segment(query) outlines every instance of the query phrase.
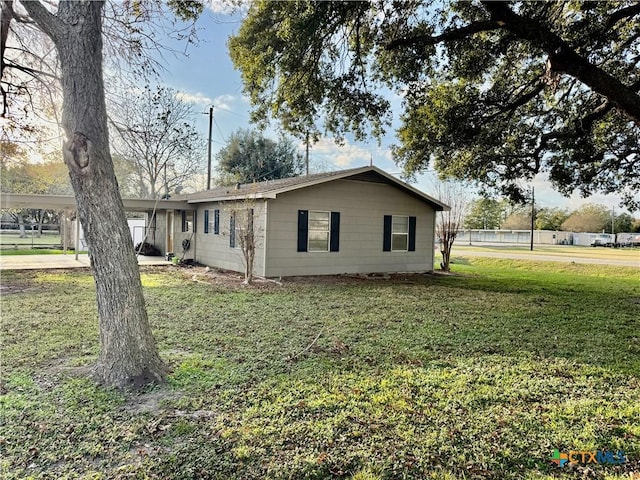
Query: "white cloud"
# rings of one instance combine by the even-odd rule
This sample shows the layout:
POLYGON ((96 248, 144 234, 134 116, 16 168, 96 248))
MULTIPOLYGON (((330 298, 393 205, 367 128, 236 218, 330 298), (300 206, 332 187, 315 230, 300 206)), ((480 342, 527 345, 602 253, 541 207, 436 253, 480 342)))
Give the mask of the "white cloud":
MULTIPOLYGON (((369 147, 364 147, 352 144, 347 139, 341 144, 337 144, 332 138, 323 137, 316 143, 311 146, 310 152, 313 157, 320 157, 329 163, 341 168, 369 165, 372 158, 374 164, 383 168, 379 161, 381 159, 388 161, 392 158, 389 149, 377 147, 373 145, 369 147)), ((304 149, 304 144, 301 144, 301 149, 304 149)))
POLYGON ((206 5, 208 9, 217 14, 231 15, 239 11, 246 11, 252 3, 248 0, 209 0, 206 5))
POLYGON ((239 98, 235 96, 230 94, 224 94, 218 96, 214 98, 213 103, 214 107, 224 110, 234 111, 233 105, 239 98))
POLYGON ((532 184, 535 190, 536 203, 543 207, 561 207, 573 210, 578 208, 585 204, 590 203, 603 205, 616 210, 621 210, 619 206, 621 202, 621 196, 611 194, 607 195, 596 193, 584 199, 579 193, 573 193, 570 197, 565 197, 554 189, 546 174, 537 175, 532 184))
POLYGON ((179 92, 175 95, 177 99, 183 102, 198 105, 209 105, 214 102, 207 96, 199 92, 195 93, 179 92))

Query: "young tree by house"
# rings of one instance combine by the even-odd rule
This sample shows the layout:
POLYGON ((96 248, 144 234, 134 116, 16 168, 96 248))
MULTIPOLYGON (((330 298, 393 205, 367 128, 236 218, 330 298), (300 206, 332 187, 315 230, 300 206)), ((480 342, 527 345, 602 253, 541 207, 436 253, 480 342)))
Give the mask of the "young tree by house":
POLYGON ((119 107, 113 117, 117 132, 113 150, 132 167, 129 184, 133 187, 133 194, 142 198, 154 198, 174 190, 198 173, 202 173, 206 145, 194 124, 195 114, 191 105, 180 100, 178 92, 170 88, 146 86, 144 89, 119 107))
POLYGON ((453 244, 456 239, 459 232, 463 225, 465 217, 469 207, 469 195, 467 190, 461 183, 452 181, 440 181, 435 184, 434 195, 437 199, 449 206, 450 210, 437 212, 436 227, 436 237, 439 242, 442 257, 441 270, 450 272, 451 254, 453 244))
MULTIPOLYGON (((93 370, 96 378, 107 385, 128 388, 164 380, 165 368, 160 358, 148 321, 137 262, 116 179, 109 146, 103 76, 103 1, 82 2, 61 1, 54 7, 39 1, 2 1, 2 21, 7 23, 28 21, 30 26, 36 27, 51 40, 56 49, 63 98, 62 125, 66 138, 63 148, 63 158, 69 172, 78 207, 78 213, 90 250, 97 295, 100 341, 100 352, 93 370), (21 14, 16 9, 19 4, 27 14, 21 14)), ((5 32, 10 31, 3 29, 2 44, 2 60, 4 65, 7 52, 5 32)), ((124 10, 132 5, 123 4, 124 10)), ((31 72, 35 78, 39 72, 31 72)))
POLYGON ((391 105, 385 93, 389 86, 402 93, 404 113, 394 154, 407 173, 417 173, 430 167, 431 158, 440 174, 479 182, 521 203, 527 195, 522 186, 539 173, 547 173, 557 190, 565 194, 620 193, 631 210, 639 206, 634 193, 640 189, 640 74, 636 56, 640 34, 640 5, 635 1, 609 2, 436 2, 375 0, 370 2, 253 2, 237 34, 228 41, 232 59, 242 74, 245 91, 254 106, 254 120, 279 119, 285 129, 299 136, 326 130, 339 136, 350 131, 358 138, 381 135, 391 124, 391 105))
POLYGON ((248 285, 252 283, 256 249, 260 233, 255 221, 257 215, 260 215, 261 210, 260 205, 252 198, 247 198, 246 200, 236 203, 230 213, 230 236, 233 236, 233 241, 240 250, 243 258, 244 268, 244 283, 248 285))
POLYGON ((248 183, 292 177, 298 175, 303 171, 304 161, 302 156, 298 151, 292 140, 282 137, 277 141, 264 137, 260 132, 240 129, 231 135, 226 146, 218 152, 217 157, 219 164, 220 174, 219 183, 223 184, 244 183, 248 183))

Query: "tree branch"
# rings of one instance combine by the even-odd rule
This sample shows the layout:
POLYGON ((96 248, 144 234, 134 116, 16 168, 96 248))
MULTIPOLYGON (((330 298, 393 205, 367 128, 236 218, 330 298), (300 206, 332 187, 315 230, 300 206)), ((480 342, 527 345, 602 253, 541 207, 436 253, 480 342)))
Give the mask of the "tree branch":
POLYGON ((62 38, 66 29, 64 24, 58 17, 51 13, 44 7, 40 1, 22 1, 21 4, 38 26, 40 28, 56 43, 62 40, 62 38))
POLYGON ((53 74, 33 68, 27 67, 12 63, 6 63, 4 66, 9 68, 13 68, 19 70, 32 76, 38 80, 42 82, 37 76, 40 75, 48 77, 54 79, 60 78, 53 74))
POLYGON ((386 50, 392 50, 401 47, 408 47, 418 45, 424 46, 435 45, 442 42, 462 40, 477 33, 495 30, 503 28, 502 22, 494 21, 478 21, 458 29, 446 31, 439 35, 434 36, 428 35, 420 35, 412 37, 406 37, 393 40, 385 46, 386 50))
POLYGON ((617 22, 624 19, 640 14, 640 3, 639 3, 623 8, 612 13, 606 20, 604 24, 604 31, 607 31, 614 27, 617 22))
POLYGON ((496 22, 501 22, 505 30, 541 49, 548 54, 552 70, 558 72, 565 73, 578 79, 594 91, 610 101, 636 123, 640 126, 640 97, 629 87, 611 75, 591 63, 585 58, 576 53, 565 41, 547 27, 536 20, 523 18, 511 10, 506 2, 495 2, 483 0, 482 4, 496 22))

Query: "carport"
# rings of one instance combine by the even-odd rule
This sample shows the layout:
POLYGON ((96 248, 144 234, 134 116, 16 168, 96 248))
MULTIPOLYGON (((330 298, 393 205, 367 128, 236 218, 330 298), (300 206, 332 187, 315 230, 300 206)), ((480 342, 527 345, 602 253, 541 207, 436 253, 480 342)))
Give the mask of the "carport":
MULTIPOLYGON (((55 210, 77 210, 75 197, 66 195, 48 195, 28 194, 0 193, 0 209, 32 209, 55 210)), ((163 199, 158 200, 150 199, 128 198, 123 198, 123 203, 125 211, 130 212, 142 212, 148 215, 153 213, 187 209, 186 201, 163 199)), ((76 215, 75 242, 75 260, 79 262, 81 256, 77 253, 80 249, 79 238, 80 231, 78 218, 76 215)), ((172 235, 171 231, 167 229, 167 235, 172 235)))

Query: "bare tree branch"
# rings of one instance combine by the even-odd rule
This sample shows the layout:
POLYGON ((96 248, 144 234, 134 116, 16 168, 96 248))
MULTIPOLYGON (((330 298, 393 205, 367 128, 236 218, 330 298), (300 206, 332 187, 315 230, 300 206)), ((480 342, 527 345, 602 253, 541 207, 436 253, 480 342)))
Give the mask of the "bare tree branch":
POLYGON ((23 7, 38 26, 56 43, 62 41, 66 28, 63 22, 55 15, 48 11, 40 1, 22 1, 21 4, 23 7))

